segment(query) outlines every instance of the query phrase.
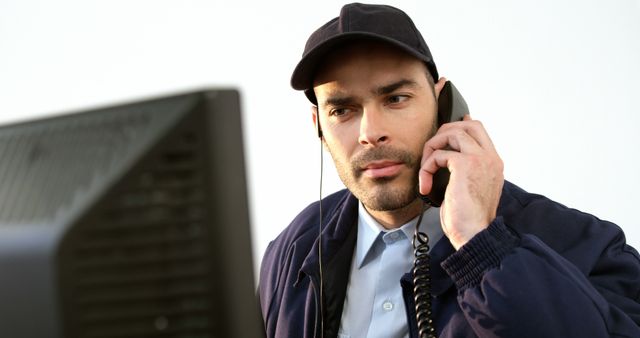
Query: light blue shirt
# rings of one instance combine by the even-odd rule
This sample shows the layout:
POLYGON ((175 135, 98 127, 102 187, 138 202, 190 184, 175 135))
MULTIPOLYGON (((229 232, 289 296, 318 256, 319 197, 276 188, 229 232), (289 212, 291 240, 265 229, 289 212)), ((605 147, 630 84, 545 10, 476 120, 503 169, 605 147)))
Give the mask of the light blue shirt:
MULTIPOLYGON (((413 253, 412 240, 417 220, 417 217, 397 229, 387 230, 374 219, 360 203, 358 222, 357 241, 353 256, 338 338, 345 338, 396 338, 409 337, 407 318, 400 282, 401 277, 413 268, 413 253)), ((438 208, 431 208, 425 211, 420 229, 428 234, 431 247, 443 236, 440 221, 438 208)))

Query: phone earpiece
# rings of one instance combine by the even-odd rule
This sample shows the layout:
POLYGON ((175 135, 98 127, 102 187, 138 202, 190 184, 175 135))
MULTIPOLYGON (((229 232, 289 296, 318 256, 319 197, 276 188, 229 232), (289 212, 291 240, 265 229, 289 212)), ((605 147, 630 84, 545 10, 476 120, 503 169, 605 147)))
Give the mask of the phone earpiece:
POLYGON ((446 82, 439 95, 438 100, 438 126, 442 126, 444 124, 449 122, 460 121, 462 120, 465 114, 468 114, 469 110, 465 100, 451 81, 446 81, 446 82))
POLYGON ((315 106, 312 106, 312 111, 315 117, 314 116, 315 125, 316 123, 317 134, 318 138, 322 139, 323 135, 322 133, 322 129, 320 123, 319 111, 317 105, 313 105, 315 106))
POLYGON ((322 133, 322 129, 320 123, 320 119, 317 106, 314 106, 313 109, 314 109, 316 118, 315 118, 317 130, 317 134, 318 138, 322 139, 323 135, 322 133))
POLYGON ((452 95, 451 90, 452 90, 450 81, 446 81, 439 95, 438 100, 438 127, 439 127, 448 122, 451 122, 452 108, 452 95))

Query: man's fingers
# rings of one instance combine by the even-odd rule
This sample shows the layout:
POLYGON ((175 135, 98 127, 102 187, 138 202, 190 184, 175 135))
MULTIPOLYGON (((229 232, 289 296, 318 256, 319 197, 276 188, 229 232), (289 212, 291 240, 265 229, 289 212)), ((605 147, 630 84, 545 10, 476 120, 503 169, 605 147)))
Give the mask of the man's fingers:
POLYGON ((475 140, 482 148, 487 149, 495 149, 492 141, 483 125, 480 121, 471 119, 470 115, 466 114, 463 121, 455 122, 448 123, 444 124, 439 128, 438 133, 446 133, 451 130, 463 130, 475 140))
POLYGON ((451 129, 440 132, 440 131, 424 144, 422 156, 422 165, 425 160, 431 157, 433 153, 439 150, 449 150, 455 152, 477 154, 483 152, 481 145, 470 135, 464 130, 459 128, 457 129, 451 129))
POLYGON ((458 160, 462 156, 459 152, 451 150, 443 150, 439 149, 432 152, 432 154, 427 158, 423 160, 419 173, 419 188, 420 194, 425 195, 431 192, 433 176, 439 168, 449 168, 450 164, 458 160))

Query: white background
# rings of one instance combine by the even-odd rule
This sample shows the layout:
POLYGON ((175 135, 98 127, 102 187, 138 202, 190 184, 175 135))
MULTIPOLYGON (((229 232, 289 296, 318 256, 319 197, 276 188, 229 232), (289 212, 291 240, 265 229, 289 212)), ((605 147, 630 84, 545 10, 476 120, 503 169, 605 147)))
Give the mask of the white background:
MULTIPOLYGON (((242 91, 254 253, 256 266, 268 242, 276 236, 304 206, 318 198, 319 146, 311 122, 309 104, 301 93, 291 90, 288 81, 309 34, 326 21, 338 15, 342 1, 287 2, 126 0, 122 1, 72 1, 0 0, 0 122, 6 123, 205 87, 236 87, 242 91)), ((568 205, 617 223, 625 230, 629 243, 640 248, 640 234, 636 212, 640 207, 640 163, 638 158, 640 142, 640 0, 430 1, 389 1, 411 15, 430 47, 441 75, 451 79, 466 98, 474 118, 484 122, 505 163, 505 177, 529 191, 541 193, 568 205)), ((326 155, 325 195, 342 187, 326 155)))

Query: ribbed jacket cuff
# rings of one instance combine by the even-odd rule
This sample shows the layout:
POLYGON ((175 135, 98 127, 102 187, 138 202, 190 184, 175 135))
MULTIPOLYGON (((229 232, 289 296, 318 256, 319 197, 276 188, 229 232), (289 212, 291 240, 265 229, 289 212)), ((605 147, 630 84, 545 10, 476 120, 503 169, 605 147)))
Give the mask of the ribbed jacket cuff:
POLYGON ((499 266, 502 259, 518 245, 520 238, 505 225, 502 217, 498 217, 484 230, 477 234, 457 251, 441 263, 442 268, 448 273, 455 283, 459 292, 478 285, 486 271, 499 266))

